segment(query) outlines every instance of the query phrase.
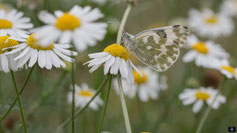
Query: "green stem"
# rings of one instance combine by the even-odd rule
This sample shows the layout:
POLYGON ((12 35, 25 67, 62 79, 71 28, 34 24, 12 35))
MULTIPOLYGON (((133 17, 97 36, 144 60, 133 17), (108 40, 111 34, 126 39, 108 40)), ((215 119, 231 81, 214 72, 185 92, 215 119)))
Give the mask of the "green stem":
POLYGON ((75 131, 75 126, 74 128, 75 122, 74 118, 75 120, 75 82, 74 69, 74 65, 72 62, 72 75, 71 73, 72 77, 71 76, 72 80, 72 85, 73 89, 72 104, 72 133, 76 132, 75 131))
POLYGON ((202 117, 200 122, 196 131, 196 133, 200 133, 206 120, 207 120, 208 116, 210 113, 212 109, 213 108, 211 108, 215 101, 217 97, 221 92, 221 88, 222 89, 227 78, 225 76, 218 88, 218 92, 215 96, 211 104, 212 105, 209 105, 204 114, 203 117, 202 117))
MULTIPOLYGON (((19 93, 20 93, 21 95, 24 90, 32 74, 34 67, 35 66, 33 66, 30 71, 21 89, 19 93)), ((3 121, 10 112, 16 103, 17 101, 17 96, 14 100, 14 101, 8 109, 7 111, 0 120, 0 122, 3 121)))
POLYGON ((14 83, 15 89, 17 95, 17 99, 20 110, 20 112, 23 124, 25 133, 27 133, 26 125, 24 115, 24 113, 21 101, 20 94, 19 94, 17 85, 14 73, 11 69, 11 75, 14 83))
MULTIPOLYGON (((85 108, 86 110, 89 105, 96 97, 101 91, 102 89, 108 81, 109 78, 107 77, 99 87, 96 92, 95 94, 91 99, 82 109, 78 110, 75 114, 74 119, 84 112, 85 108)), ((68 123, 69 125, 69 123, 72 119, 72 117, 66 120, 66 121, 59 125, 58 129, 59 127, 59 129, 67 125, 68 123)))
POLYGON ((130 4, 128 4, 123 17, 120 25, 118 33, 116 42, 119 44, 121 43, 122 34, 127 20, 129 14, 132 7, 132 5, 130 4))
POLYGON ((108 101, 110 93, 111 88, 112 76, 111 74, 109 77, 109 83, 107 93, 105 104, 103 112, 102 117, 100 124, 98 133, 101 133, 104 121, 105 114, 107 109, 108 101))
POLYGON ((118 77, 118 86, 120 93, 120 97, 122 108, 123 113, 125 122, 126 130, 127 133, 132 133, 130 122, 128 113, 126 105, 126 103, 124 95, 122 86, 120 74, 118 77))

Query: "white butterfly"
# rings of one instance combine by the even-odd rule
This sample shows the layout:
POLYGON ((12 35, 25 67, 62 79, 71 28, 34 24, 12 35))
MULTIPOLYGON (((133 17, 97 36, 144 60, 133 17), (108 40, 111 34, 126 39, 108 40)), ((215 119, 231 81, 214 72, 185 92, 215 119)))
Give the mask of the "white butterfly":
POLYGON ((135 53, 138 59, 155 70, 160 72, 165 71, 175 63, 180 53, 180 49, 187 39, 188 34, 189 36, 189 31, 187 27, 179 25, 176 25, 172 26, 158 28, 145 30, 134 36, 127 33, 123 33, 123 40, 124 44, 128 47, 131 52, 135 53))

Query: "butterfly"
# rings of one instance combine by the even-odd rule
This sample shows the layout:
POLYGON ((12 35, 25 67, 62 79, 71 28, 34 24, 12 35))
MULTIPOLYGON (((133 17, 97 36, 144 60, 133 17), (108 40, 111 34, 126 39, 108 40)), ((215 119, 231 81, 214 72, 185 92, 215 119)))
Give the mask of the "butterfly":
POLYGON ((180 54, 180 48, 186 41, 189 34, 189 31, 187 27, 179 25, 174 25, 172 26, 164 27, 145 30, 141 32, 134 36, 128 33, 124 33, 122 38, 124 43, 128 48, 130 52, 135 53, 136 57, 145 64, 157 71, 161 72, 165 71, 173 65, 176 61, 180 54))

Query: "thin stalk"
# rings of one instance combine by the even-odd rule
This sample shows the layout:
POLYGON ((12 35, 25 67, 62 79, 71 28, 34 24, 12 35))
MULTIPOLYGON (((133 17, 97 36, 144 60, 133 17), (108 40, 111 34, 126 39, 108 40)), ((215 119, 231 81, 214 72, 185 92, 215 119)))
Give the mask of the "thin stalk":
POLYGON ((209 105, 204 114, 203 117, 202 117, 200 122, 196 131, 196 133, 200 133, 206 120, 207 120, 208 116, 210 113, 212 109, 211 107, 214 103, 218 95, 220 94, 221 90, 222 89, 227 78, 225 76, 218 88, 218 92, 215 96, 211 104, 212 105, 209 105))
POLYGON ((108 87, 107 94, 105 102, 104 110, 103 111, 102 118, 100 124, 98 133, 101 133, 104 121, 104 119, 107 108, 109 97, 111 88, 112 76, 111 74, 109 78, 109 83, 108 87))
POLYGON ((129 14, 132 7, 132 5, 130 4, 128 4, 122 19, 119 29, 116 42, 119 44, 121 43, 122 34, 127 20, 129 14))
POLYGON ((126 132, 128 133, 132 133, 130 122, 128 113, 125 99, 122 86, 120 74, 118 77, 118 86, 120 94, 120 97, 122 108, 123 113, 125 122, 126 132))
POLYGON ((72 85, 73 89, 72 104, 72 133, 76 132, 75 131, 75 126, 74 128, 75 123, 75 119, 74 121, 75 115, 75 81, 74 68, 74 64, 72 64, 72 75, 71 73, 72 77, 71 76, 72 80, 72 85))
POLYGON ((20 94, 19 94, 17 85, 14 73, 11 69, 11 75, 14 83, 15 89, 17 95, 17 99, 20 110, 20 112, 22 120, 25 133, 27 133, 26 123, 25 122, 24 113, 21 101, 20 94))
MULTIPOLYGON (((89 105, 96 97, 101 91, 102 89, 108 81, 109 78, 107 77, 99 87, 96 92, 95 94, 91 99, 82 109, 78 110, 75 114, 74 119, 84 112, 85 108, 86 110, 89 105)), ((70 123, 70 122, 72 119, 72 117, 66 120, 66 121, 59 125, 58 129, 59 127, 59 129, 65 126, 70 123)))
MULTIPOLYGON (((32 74, 34 67, 35 66, 33 66, 30 71, 21 89, 19 93, 20 93, 21 95, 24 90, 32 74)), ((14 101, 8 109, 7 111, 0 120, 0 122, 3 121, 10 112, 16 103, 17 101, 17 96, 14 100, 14 101)))

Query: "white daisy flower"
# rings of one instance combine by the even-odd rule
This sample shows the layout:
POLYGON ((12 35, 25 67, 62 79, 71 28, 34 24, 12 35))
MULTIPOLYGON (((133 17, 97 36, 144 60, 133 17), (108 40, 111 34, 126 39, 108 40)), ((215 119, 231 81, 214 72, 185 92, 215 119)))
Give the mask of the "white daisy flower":
POLYGON ((237 67, 235 68, 230 65, 228 61, 229 60, 222 60, 222 61, 215 63, 215 69, 219 70, 220 72, 228 78, 230 79, 234 78, 237 79, 237 67))
POLYGON ((206 9, 201 12, 197 11, 199 10, 192 9, 189 13, 188 24, 190 28, 191 29, 196 32, 200 35, 205 37, 216 38, 220 36, 227 36, 231 34, 234 30, 234 25, 232 19, 226 16, 219 13, 220 14, 216 14, 212 11, 208 9, 206 9))
POLYGON ((41 38, 45 45, 46 44, 57 41, 59 38, 59 43, 69 43, 72 41, 78 51, 82 51, 87 49, 88 46, 93 46, 97 43, 96 42, 101 40, 104 39, 106 32, 107 24, 102 22, 93 22, 103 17, 103 15, 100 11, 100 10, 96 8, 92 10, 89 6, 83 8, 78 6, 74 6, 69 12, 63 12, 58 10, 54 12, 55 16, 45 11, 40 12, 39 17, 40 20, 46 24, 45 26, 37 28, 32 31, 37 31, 38 33, 35 38, 41 38))
POLYGON ((224 16, 225 15, 232 17, 237 15, 237 0, 224 0, 221 6, 221 12, 224 16))
POLYGON ((5 10, 0 10, 0 31, 1 33, 5 33, 11 36, 16 36, 18 35, 23 36, 27 36, 25 35, 29 32, 25 31, 26 30, 31 29, 33 26, 32 22, 31 24, 30 22, 30 18, 26 17, 23 17, 23 12, 19 12, 16 10, 12 10, 8 12, 3 11, 5 10))
POLYGON ((10 70, 15 71, 19 70, 18 69, 17 65, 17 61, 14 61, 14 58, 20 54, 18 53, 16 53, 8 55, 6 54, 7 52, 12 50, 12 47, 18 46, 19 44, 20 38, 16 38, 15 36, 13 40, 13 38, 9 36, 4 33, 0 33, 0 71, 4 71, 6 73, 10 71, 10 70))
POLYGON ((209 68, 213 68, 213 64, 221 60, 226 59, 230 56, 229 55, 220 45, 216 44, 213 42, 212 41, 204 42, 199 41, 196 36, 192 35, 191 34, 187 40, 187 45, 186 47, 191 49, 190 51, 186 53, 183 57, 183 61, 185 62, 189 62, 194 61, 197 66, 200 66, 209 68))
MULTIPOLYGON (((81 107, 81 108, 85 106, 91 99, 95 94, 96 93, 94 89, 89 88, 87 84, 83 83, 81 86, 81 87, 77 85, 75 85, 75 106, 77 107, 81 107)), ((94 110, 98 110, 99 106, 102 105, 103 105, 103 101, 99 96, 95 96, 97 97, 89 104, 89 108, 93 109, 94 110)), ((73 93, 71 92, 69 92, 67 98, 68 98, 68 102, 71 103, 72 103, 72 99, 73 93)))
POLYGON ((12 54, 21 51, 23 51, 13 60, 18 61, 17 67, 21 67, 26 64, 29 60, 28 66, 31 67, 36 63, 38 62, 38 63, 41 69, 42 68, 51 69, 53 65, 54 66, 57 68, 61 67, 66 67, 65 63, 62 60, 62 59, 69 62, 73 62, 75 60, 70 57, 71 56, 76 56, 77 54, 78 53, 71 51, 67 49, 70 48, 70 44, 60 44, 52 43, 48 46, 47 47, 43 47, 39 40, 35 39, 34 34, 31 34, 24 42, 20 44, 13 50, 7 53, 10 54, 12 54))
POLYGON ((183 104, 185 105, 189 105, 194 103, 192 110, 194 113, 198 113, 201 109, 202 108, 204 103, 206 103, 214 109, 218 109, 221 104, 226 102, 226 97, 222 95, 219 94, 216 98, 214 102, 214 104, 213 101, 215 97, 218 93, 218 90, 211 88, 213 87, 208 87, 206 88, 202 87, 198 89, 186 89, 179 95, 179 99, 182 100, 183 104), (213 103, 213 105, 211 104, 213 103))
POLYGON ((100 66, 105 63, 104 68, 104 73, 105 75, 110 74, 116 75, 119 73, 120 73, 122 78, 127 80, 129 82, 127 83, 132 83, 134 80, 133 72, 133 68, 142 75, 140 72, 130 60, 130 55, 128 50, 127 50, 122 46, 118 44, 112 44, 105 48, 103 52, 96 53, 90 54, 88 56, 93 59, 84 64, 88 64, 89 67, 93 67, 89 70, 91 73, 94 71, 100 66))
MULTIPOLYGON (((125 80, 122 80, 123 89, 125 94, 125 95, 129 96, 129 98, 133 99, 138 94, 139 99, 144 102, 146 102, 150 99, 152 99, 154 100, 158 98, 158 95, 161 90, 166 90, 167 88, 167 86, 166 77, 162 76, 161 77, 155 72, 149 68, 147 67, 141 67, 143 68, 139 68, 143 76, 141 77, 139 73, 137 73, 134 69, 133 73, 134 77, 134 84, 127 84, 129 83, 125 80)), ((114 87, 117 93, 119 94, 119 92, 118 87, 114 87)), ((114 85, 116 86, 118 85, 116 81, 114 79, 114 85)))

